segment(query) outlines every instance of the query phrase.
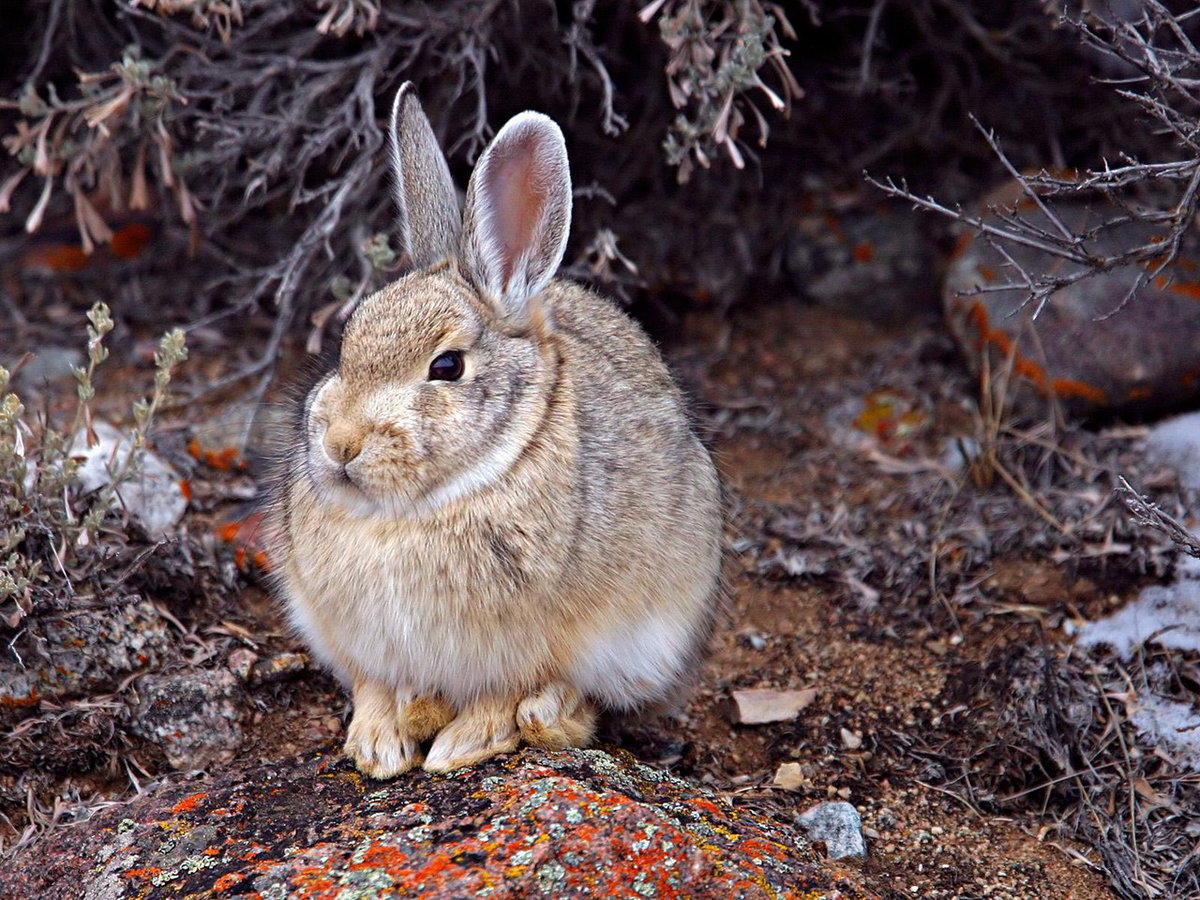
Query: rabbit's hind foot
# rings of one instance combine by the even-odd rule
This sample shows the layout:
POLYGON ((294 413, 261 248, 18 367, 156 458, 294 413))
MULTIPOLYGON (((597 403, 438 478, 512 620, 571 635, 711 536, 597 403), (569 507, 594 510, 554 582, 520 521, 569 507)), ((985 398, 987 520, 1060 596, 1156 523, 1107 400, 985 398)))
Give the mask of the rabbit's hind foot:
POLYGON ((553 682, 538 692, 527 697, 518 704, 516 718, 521 738, 528 745, 544 749, 558 750, 573 747, 585 747, 590 744, 595 731, 596 713, 594 706, 580 695, 575 689, 562 682, 553 682))
POLYGON ((520 738, 515 721, 515 698, 482 697, 461 708, 455 718, 437 734, 424 761, 423 768, 431 772, 446 772, 470 766, 493 756, 515 750, 520 738))

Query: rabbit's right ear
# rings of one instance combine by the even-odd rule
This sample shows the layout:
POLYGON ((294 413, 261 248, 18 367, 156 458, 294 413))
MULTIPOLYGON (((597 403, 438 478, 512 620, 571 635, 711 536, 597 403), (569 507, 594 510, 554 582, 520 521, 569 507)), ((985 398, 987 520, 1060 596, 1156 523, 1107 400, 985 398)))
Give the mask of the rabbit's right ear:
POLYGON ((416 268, 427 268, 451 258, 458 252, 461 218, 457 193, 445 159, 428 119, 420 106, 412 82, 405 82, 395 96, 390 125, 390 142, 403 244, 416 268))

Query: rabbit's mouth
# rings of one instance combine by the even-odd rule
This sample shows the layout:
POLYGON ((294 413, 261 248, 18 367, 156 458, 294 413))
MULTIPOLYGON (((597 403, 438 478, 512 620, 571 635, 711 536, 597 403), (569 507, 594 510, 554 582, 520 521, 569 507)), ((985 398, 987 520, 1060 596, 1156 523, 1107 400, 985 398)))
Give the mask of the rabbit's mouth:
POLYGON ((338 507, 355 517, 366 518, 377 516, 408 519, 420 517, 442 505, 432 501, 437 487, 422 486, 414 472, 400 484, 394 483, 379 484, 368 471, 352 464, 347 466, 327 465, 319 466, 310 479, 325 502, 338 507))

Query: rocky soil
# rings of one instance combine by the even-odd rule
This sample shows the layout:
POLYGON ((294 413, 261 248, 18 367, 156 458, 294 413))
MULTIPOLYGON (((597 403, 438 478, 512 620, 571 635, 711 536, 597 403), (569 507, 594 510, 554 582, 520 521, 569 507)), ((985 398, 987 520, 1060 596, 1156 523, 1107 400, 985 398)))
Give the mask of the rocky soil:
POLYGON ((347 706, 341 688, 309 665, 265 593, 250 526, 243 526, 256 476, 226 453, 237 419, 225 404, 182 419, 159 435, 159 448, 186 469, 192 498, 185 526, 212 554, 190 560, 208 592, 188 593, 163 570, 151 599, 170 638, 155 644, 154 673, 124 670, 104 710, 65 698, 20 710, 33 725, 12 725, 6 747, 26 768, 5 770, 6 797, 36 787, 32 826, 15 803, 6 808, 26 846, 0 869, 13 897, 66 897, 85 871, 93 896, 171 896, 216 890, 272 896, 303 875, 315 896, 334 896, 365 872, 419 880, 433 896, 453 896, 500 870, 535 897, 565 878, 662 878, 660 897, 674 887, 656 852, 666 847, 708 879, 737 871, 744 887, 710 896, 854 896, 952 898, 1107 898, 1116 896, 1100 873, 1103 848, 1077 843, 1044 783, 1055 777, 1029 745, 1008 745, 997 724, 1029 653, 1055 653, 1071 623, 1101 616, 1167 570, 1169 553, 1137 535, 1111 494, 1113 472, 1138 473, 1137 432, 1126 428, 1097 434, 1024 432, 1025 440, 990 445, 1016 487, 988 467, 988 424, 976 412, 974 383, 940 324, 875 325, 831 311, 781 301, 731 318, 700 312, 661 331, 674 363, 702 410, 729 493, 728 611, 692 699, 674 718, 606 725, 602 747, 630 752, 649 767, 607 771, 609 756, 520 754, 446 780, 408 774, 389 786, 363 782, 336 758, 347 706), (794 823, 798 814, 826 800, 847 801, 859 810, 869 851, 865 866, 848 877, 842 864, 817 865, 794 823), (783 721, 735 725, 734 690, 812 691, 812 700, 783 721), (538 807, 571 824, 552 844, 556 857, 534 847, 538 807), (88 752, 56 756, 58 767, 38 782, 38 753, 68 744, 88 724, 88 752), (485 839, 489 828, 519 820, 526 844, 485 839), (701 803, 713 819, 688 819, 666 796, 701 803), (598 826, 617 815, 634 830, 609 839, 598 826), (570 800, 530 805, 542 785, 570 800), (103 808, 138 791, 147 794, 130 807, 103 808), (733 821, 751 824, 760 837, 735 836, 733 821))

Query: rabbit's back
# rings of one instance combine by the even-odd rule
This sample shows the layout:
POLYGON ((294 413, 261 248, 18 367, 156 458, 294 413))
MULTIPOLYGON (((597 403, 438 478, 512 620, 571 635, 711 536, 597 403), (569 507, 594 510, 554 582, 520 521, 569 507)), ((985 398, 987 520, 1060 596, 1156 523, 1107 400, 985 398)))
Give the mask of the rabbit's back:
POLYGON ((572 587, 597 614, 593 640, 573 658, 575 680, 613 705, 629 704, 639 681, 669 689, 671 666, 688 664, 706 641, 716 612, 720 562, 721 515, 718 477, 709 454, 692 427, 685 400, 651 341, 636 323, 609 300, 568 282, 553 282, 549 306, 575 400, 580 438, 574 463, 577 473, 574 557, 568 579, 572 587))

